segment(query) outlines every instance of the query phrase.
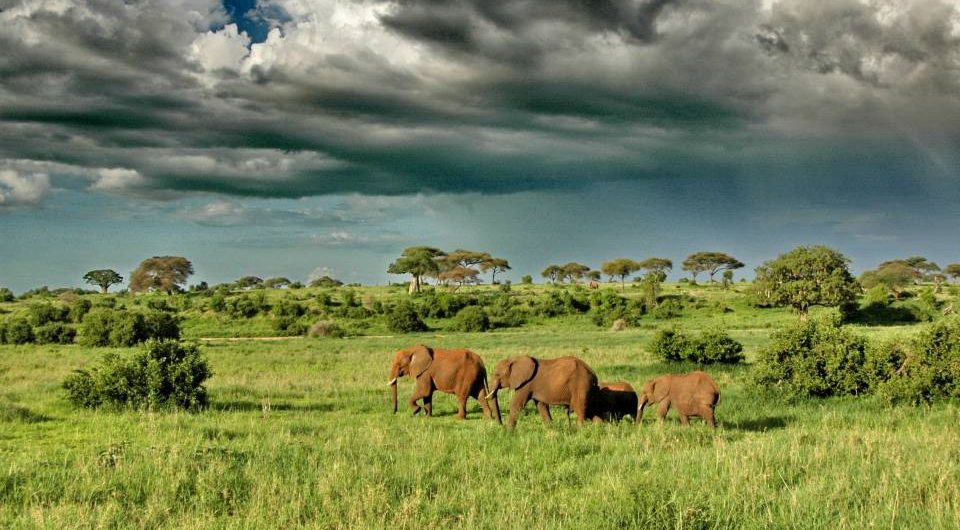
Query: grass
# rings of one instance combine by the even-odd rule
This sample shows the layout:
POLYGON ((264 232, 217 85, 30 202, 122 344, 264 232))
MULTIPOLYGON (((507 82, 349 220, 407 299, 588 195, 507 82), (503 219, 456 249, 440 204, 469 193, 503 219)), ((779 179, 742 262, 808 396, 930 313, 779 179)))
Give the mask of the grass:
MULTIPOLYGON (((437 346, 468 346, 480 353, 489 368, 504 357, 525 353, 546 357, 577 354, 593 366, 602 379, 625 379, 637 386, 655 374, 691 368, 661 364, 645 350, 653 329, 632 329, 617 333, 559 320, 555 323, 482 334, 431 333, 398 337, 366 336, 340 340, 294 338, 268 342, 209 341, 202 346, 216 375, 209 381, 212 405, 202 413, 73 410, 58 386, 68 372, 97 360, 106 350, 64 346, 0 346, 0 528, 13 528, 939 528, 960 528, 960 408, 954 402, 919 408, 891 408, 871 399, 842 399, 781 403, 757 399, 742 388, 748 367, 709 368, 722 389, 716 432, 698 423, 682 429, 674 415, 661 427, 650 414, 639 428, 630 422, 572 427, 555 408, 556 422, 547 428, 530 406, 512 433, 482 418, 474 401, 466 422, 456 422, 453 396, 436 395, 434 418, 391 415, 386 381, 391 351, 418 341, 437 346)), ((751 359, 770 332, 769 328, 732 329, 751 359)), ((501 406, 506 410, 511 392, 501 392, 501 406)), ((410 393, 410 382, 402 381, 401 397, 410 393)), ((870 329, 871 333, 890 334, 890 329, 870 329)))

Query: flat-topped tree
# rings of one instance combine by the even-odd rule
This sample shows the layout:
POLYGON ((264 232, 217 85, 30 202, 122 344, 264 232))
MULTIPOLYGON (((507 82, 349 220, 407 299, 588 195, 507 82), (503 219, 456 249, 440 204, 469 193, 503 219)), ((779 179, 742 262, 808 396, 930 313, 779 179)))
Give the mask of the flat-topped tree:
POLYGON ((913 273, 913 281, 918 284, 924 280, 930 279, 933 273, 940 271, 940 267, 934 262, 930 261, 926 258, 921 256, 913 256, 903 259, 893 260, 881 263, 878 269, 891 264, 899 263, 909 268, 913 273))
POLYGON ((800 320, 806 320, 809 308, 814 305, 829 306, 839 306, 855 302, 861 290, 860 286, 849 271, 849 260, 839 252, 824 246, 801 246, 774 259, 766 262, 756 269, 755 289, 760 297, 774 305, 791 307, 798 313, 800 320))
POLYGON ((123 277, 115 271, 108 269, 101 270, 95 270, 87 272, 83 277, 83 279, 86 283, 100 287, 101 293, 106 294, 110 286, 122 283, 123 277))
POLYGON ((915 280, 917 272, 903 261, 889 261, 882 264, 875 270, 864 272, 860 278, 860 282, 863 288, 869 289, 878 285, 884 286, 894 294, 895 298, 900 299, 905 287, 912 284, 915 280))
POLYGON ((161 291, 169 294, 181 289, 186 283, 188 277, 194 273, 191 262, 184 257, 178 256, 154 256, 143 261, 137 269, 131 274, 130 291, 135 292, 141 292, 151 290, 161 291))
POLYGON ((548 279, 553 283, 556 283, 559 279, 561 282, 565 274, 564 269, 558 265, 553 264, 548 266, 541 272, 541 276, 548 279))
POLYGON ((944 267, 943 272, 948 276, 954 279, 955 283, 956 282, 960 281, 960 264, 950 264, 944 267))
POLYGON ((269 288, 273 288, 280 289, 285 288, 290 286, 292 282, 288 278, 284 277, 272 277, 264 280, 263 283, 264 287, 269 288))
POLYGON ((576 262, 570 262, 562 266, 564 277, 570 279, 572 283, 576 283, 590 271, 590 267, 576 262))
POLYGON ((611 278, 611 282, 615 278, 619 278, 621 285, 621 291, 625 291, 625 279, 632 274, 640 269, 640 263, 634 260, 627 258, 620 258, 609 261, 603 262, 601 268, 602 273, 607 275, 611 278))
POLYGON ((653 257, 639 262, 640 269, 648 272, 656 272, 665 274, 673 268, 672 259, 653 257))
POLYGON ((721 252, 705 251, 707 252, 699 252, 689 255, 684 261, 682 265, 683 270, 691 272, 693 279, 695 284, 697 273, 704 272, 708 273, 710 283, 714 283, 714 278, 715 274, 723 270, 732 270, 744 267, 743 263, 729 255, 721 252))
POLYGON ((452 282, 456 284, 458 288, 466 284, 476 283, 479 272, 475 269, 459 265, 455 265, 454 267, 443 271, 438 274, 438 279, 444 282, 452 282))
POLYGON ((601 271, 595 270, 591 270, 586 273, 586 277, 591 280, 595 281, 599 281, 601 279, 601 275, 602 275, 601 271))
POLYGON ((483 272, 491 272, 491 284, 496 284, 496 274, 505 272, 511 269, 510 265, 506 259, 492 257, 480 264, 480 270, 483 272))
POLYGON ((437 276, 441 270, 440 260, 447 256, 444 252, 434 247, 424 246, 418 246, 405 249, 399 258, 389 265, 387 272, 393 274, 410 274, 411 278, 408 293, 413 294, 421 291, 421 280, 423 276, 437 276))
POLYGON ((235 284, 238 288, 245 289, 250 289, 259 287, 263 285, 264 281, 260 278, 256 276, 245 276, 238 279, 235 284))

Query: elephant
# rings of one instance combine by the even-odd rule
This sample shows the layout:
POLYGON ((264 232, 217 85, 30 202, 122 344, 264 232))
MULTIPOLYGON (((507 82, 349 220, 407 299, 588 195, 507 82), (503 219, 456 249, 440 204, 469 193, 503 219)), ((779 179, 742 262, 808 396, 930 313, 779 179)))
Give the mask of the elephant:
POLYGON ((646 383, 641 391, 636 418, 638 424, 642 418, 643 411, 647 404, 659 402, 657 413, 659 421, 663 420, 671 406, 677 410, 682 424, 687 425, 689 416, 700 416, 711 428, 715 428, 715 415, 714 410, 720 398, 719 389, 709 374, 702 371, 695 371, 685 374, 669 374, 660 376, 646 383))
POLYGON ((629 383, 622 381, 614 382, 601 382, 595 395, 591 397, 588 409, 588 416, 596 422, 606 420, 619 421, 628 416, 633 416, 636 422, 636 417, 638 405, 638 396, 634 388, 629 383))
POLYGON ((465 419, 467 399, 473 396, 480 404, 484 415, 501 423, 498 400, 494 397, 491 410, 486 396, 487 384, 487 373, 482 359, 475 353, 466 349, 434 349, 421 344, 396 351, 391 368, 389 385, 391 389, 392 404, 394 413, 398 411, 397 394, 397 379, 405 375, 414 380, 414 389, 409 402, 414 416, 422 409, 417 400, 422 400, 425 416, 432 416, 432 395, 435 390, 456 395, 458 402, 458 419, 465 419))
POLYGON ((543 421, 548 424, 552 422, 549 405, 564 405, 577 414, 578 423, 582 425, 586 419, 589 399, 598 391, 598 380, 592 369, 582 360, 571 356, 552 359, 538 359, 528 356, 520 356, 506 359, 497 364, 491 383, 491 389, 486 397, 496 399, 497 392, 502 388, 509 387, 515 391, 511 404, 507 425, 511 429, 515 427, 518 414, 528 401, 532 399, 536 404, 543 421))

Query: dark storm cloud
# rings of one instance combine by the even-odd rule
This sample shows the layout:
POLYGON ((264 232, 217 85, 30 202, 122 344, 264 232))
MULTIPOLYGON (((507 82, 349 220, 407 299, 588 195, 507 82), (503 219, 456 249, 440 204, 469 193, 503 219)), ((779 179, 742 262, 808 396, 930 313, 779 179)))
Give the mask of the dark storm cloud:
MULTIPOLYGON (((21 2, 1 3, 0 24, 0 160, 58 163, 53 179, 81 179, 94 191, 160 198, 205 193, 245 196, 292 197, 340 193, 501 192, 578 187, 590 182, 676 176, 712 178, 763 171, 772 178, 802 173, 805 158, 820 149, 862 142, 911 160, 921 153, 943 174, 957 174, 956 149, 960 139, 959 27, 956 5, 944 2, 778 1, 768 11, 758 3, 682 0, 356 1, 259 2, 256 13, 274 29, 254 39, 223 26, 231 20, 219 2, 21 2)), ((865 162, 852 154, 833 161, 836 168, 865 162)))

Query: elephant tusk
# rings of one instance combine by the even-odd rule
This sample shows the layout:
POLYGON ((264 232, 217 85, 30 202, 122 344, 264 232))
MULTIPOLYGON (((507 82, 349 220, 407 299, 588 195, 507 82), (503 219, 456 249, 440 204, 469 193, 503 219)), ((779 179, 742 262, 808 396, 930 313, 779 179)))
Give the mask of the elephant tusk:
POLYGON ((386 386, 390 386, 396 383, 398 378, 394 378, 386 384, 388 385, 386 386))
POLYGON ((495 392, 489 392, 486 396, 485 400, 486 399, 490 399, 494 397, 495 396, 495 392))

